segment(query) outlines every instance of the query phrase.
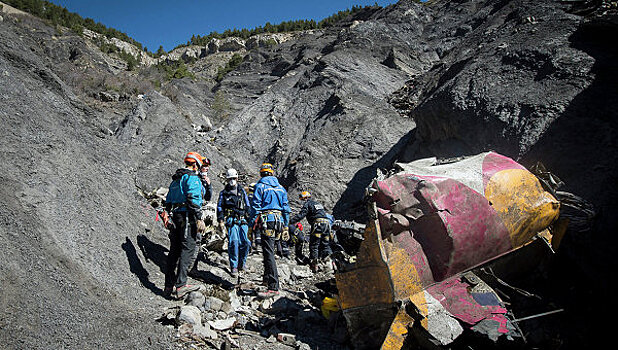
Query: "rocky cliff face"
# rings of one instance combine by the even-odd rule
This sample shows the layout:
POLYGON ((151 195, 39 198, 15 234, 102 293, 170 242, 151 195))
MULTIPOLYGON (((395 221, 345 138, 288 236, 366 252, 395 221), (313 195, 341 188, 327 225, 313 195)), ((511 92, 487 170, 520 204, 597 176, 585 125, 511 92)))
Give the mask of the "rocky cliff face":
MULTIPOLYGON (((8 348, 80 348, 84 343, 104 348, 169 347, 169 334, 151 321, 166 302, 160 297, 163 273, 138 246, 136 236, 144 233, 163 247, 168 246, 165 232, 153 222, 154 213, 138 193, 167 185, 184 152, 195 149, 213 159, 215 174, 232 165, 257 180, 257 168, 262 161, 271 161, 294 200, 298 192, 307 188, 339 218, 363 218, 363 190, 381 169, 388 170, 394 161, 432 155, 452 157, 493 149, 530 165, 540 160, 567 183, 568 189, 591 200, 600 210, 597 229, 566 240, 569 261, 595 292, 611 282, 602 274, 614 248, 615 208, 616 138, 615 134, 616 86, 616 16, 613 10, 596 6, 574 8, 560 2, 473 0, 417 4, 406 0, 383 9, 365 10, 329 29, 287 36, 275 43, 245 45, 243 62, 220 81, 213 80, 218 67, 224 66, 233 53, 220 51, 188 65, 197 78, 174 79, 157 87, 160 74, 152 68, 127 73, 120 61, 102 53, 86 39, 69 33, 60 34, 33 17, 2 13, 0 20, 0 116, 4 126, 0 132, 0 221, 0 277, 2 285, 0 339, 8 348), (201 125, 214 124, 211 131, 201 125)), ((569 293, 582 297, 572 280, 569 293)), ((215 180, 215 192, 222 184, 215 180)))

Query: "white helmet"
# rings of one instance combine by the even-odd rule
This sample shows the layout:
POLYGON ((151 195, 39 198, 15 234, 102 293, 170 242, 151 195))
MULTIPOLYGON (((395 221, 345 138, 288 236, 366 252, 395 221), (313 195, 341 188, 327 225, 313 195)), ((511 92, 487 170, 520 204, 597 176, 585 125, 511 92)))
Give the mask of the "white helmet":
POLYGON ((226 177, 227 179, 238 178, 238 174, 236 170, 233 168, 231 168, 227 170, 226 177))

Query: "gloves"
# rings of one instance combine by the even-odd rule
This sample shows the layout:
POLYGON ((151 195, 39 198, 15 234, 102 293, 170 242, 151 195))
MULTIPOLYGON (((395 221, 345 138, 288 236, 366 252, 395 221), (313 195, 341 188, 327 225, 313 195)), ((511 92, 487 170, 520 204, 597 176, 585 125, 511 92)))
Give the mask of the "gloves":
POLYGON ((289 231, 288 227, 284 227, 283 232, 282 230, 281 240, 284 241, 288 241, 290 238, 289 231))
POLYGON ((196 221, 197 227, 197 232, 200 233, 204 233, 206 230, 206 226, 203 220, 198 220, 196 221))
POLYGON ((225 224, 224 221, 219 221, 219 227, 222 233, 222 234, 227 235, 227 229, 225 224))

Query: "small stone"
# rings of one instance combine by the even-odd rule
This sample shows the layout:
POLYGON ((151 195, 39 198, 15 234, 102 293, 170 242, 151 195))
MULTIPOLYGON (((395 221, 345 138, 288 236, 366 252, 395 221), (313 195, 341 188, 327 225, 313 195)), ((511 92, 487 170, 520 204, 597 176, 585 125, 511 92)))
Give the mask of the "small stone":
POLYGON ((267 339, 266 342, 271 343, 275 343, 277 340, 275 336, 274 335, 270 335, 267 339))
POLYGON ((212 330, 210 326, 207 324, 203 325, 197 325, 193 327, 193 334, 199 338, 204 339, 217 339, 217 335, 216 331, 212 330))
POLYGON ((219 310, 225 313, 228 314, 233 311, 231 304, 227 302, 223 303, 221 309, 219 310))
POLYGON ((189 324, 182 324, 178 329, 178 336, 181 337, 187 337, 192 334, 193 334, 193 325, 189 324))
POLYGON ((182 324, 187 323, 193 325, 201 325, 201 312, 197 307, 188 305, 181 308, 179 313, 177 317, 177 323, 182 324))
POLYGON ((189 305, 197 307, 201 310, 199 311, 204 311, 205 299, 205 297, 201 292, 197 291, 192 291, 188 296, 186 301, 187 305, 189 305))
POLYGON ((232 317, 223 320, 209 321, 208 322, 208 323, 213 329, 223 331, 221 330, 226 330, 231 328, 235 325, 236 321, 236 319, 232 317))
POLYGON ((296 344, 296 349, 299 350, 311 350, 311 347, 307 344, 300 341, 297 341, 296 344))
POLYGON ((287 333, 279 333, 277 336, 277 340, 287 345, 294 346, 296 345, 296 340, 295 335, 287 333))
POLYGON ((221 310, 222 307, 224 303, 221 299, 214 297, 206 297, 205 299, 204 306, 205 310, 208 310, 215 313, 221 310))
POLYGON ((280 281, 284 281, 285 282, 289 281, 291 276, 291 272, 289 266, 285 264, 280 264, 282 265, 278 266, 278 272, 280 281))
POLYGON ((309 268, 308 266, 298 266, 293 268, 292 273, 295 277, 300 278, 308 278, 313 276, 313 274, 309 268))

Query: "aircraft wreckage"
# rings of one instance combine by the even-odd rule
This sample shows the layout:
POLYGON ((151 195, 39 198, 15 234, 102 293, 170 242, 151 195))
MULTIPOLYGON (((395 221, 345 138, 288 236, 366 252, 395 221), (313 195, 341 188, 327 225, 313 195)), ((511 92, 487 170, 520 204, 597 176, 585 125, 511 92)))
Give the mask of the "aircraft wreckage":
POLYGON ((513 320, 508 317, 506 307, 494 290, 471 271, 504 258, 541 240, 555 250, 567 226, 559 217, 560 203, 534 174, 513 160, 493 152, 489 152, 447 163, 439 163, 434 157, 398 165, 402 171, 381 180, 376 179, 368 189, 370 200, 370 217, 354 265, 336 274, 339 305, 346 320, 353 345, 358 348, 400 349, 411 335, 417 344, 429 346, 448 345, 463 333, 465 328, 480 332, 492 339, 517 336, 513 320))

